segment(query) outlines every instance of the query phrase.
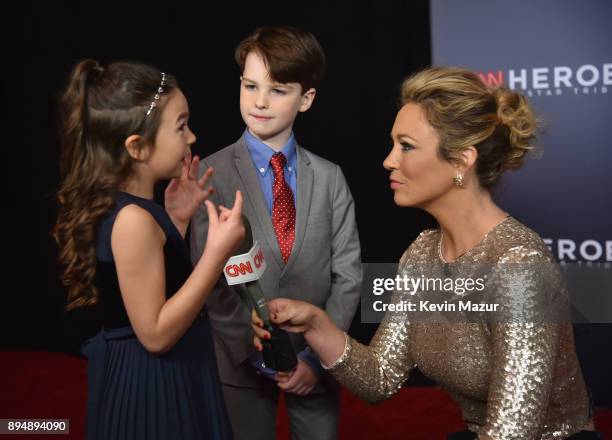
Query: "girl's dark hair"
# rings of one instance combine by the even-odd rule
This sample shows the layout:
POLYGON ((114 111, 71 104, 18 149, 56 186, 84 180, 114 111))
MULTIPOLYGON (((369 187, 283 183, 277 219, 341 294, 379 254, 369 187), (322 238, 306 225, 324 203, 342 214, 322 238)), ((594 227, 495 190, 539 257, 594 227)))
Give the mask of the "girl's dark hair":
POLYGON ((59 246, 59 261, 62 267, 62 283, 68 287, 68 309, 97 304, 98 293, 92 283, 96 270, 95 240, 97 227, 102 217, 113 207, 115 194, 131 172, 132 160, 125 147, 125 141, 130 135, 137 134, 142 137, 141 148, 148 145, 152 146, 161 121, 161 114, 169 93, 178 86, 174 78, 167 75, 156 107, 147 115, 150 106, 161 84, 161 72, 152 66, 127 62, 118 62, 102 66, 99 62, 89 59, 79 62, 73 70, 61 101, 61 111, 62 125, 60 170, 62 181, 58 194, 59 206, 58 218, 53 230, 53 235, 59 246))

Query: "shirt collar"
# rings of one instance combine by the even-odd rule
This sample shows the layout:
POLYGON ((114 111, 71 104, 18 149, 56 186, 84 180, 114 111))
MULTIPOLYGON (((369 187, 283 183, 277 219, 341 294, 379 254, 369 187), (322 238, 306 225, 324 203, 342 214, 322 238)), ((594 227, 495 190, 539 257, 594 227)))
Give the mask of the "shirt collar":
MULTIPOLYGON (((267 173, 270 166, 270 161, 273 155, 273 154, 277 152, 251 134, 247 128, 244 133, 244 138, 248 149, 254 164, 260 174, 264 175, 267 173)), ((291 173, 295 171, 296 157, 296 144, 293 131, 286 143, 280 151, 284 154, 287 159, 285 167, 288 172, 291 173)))

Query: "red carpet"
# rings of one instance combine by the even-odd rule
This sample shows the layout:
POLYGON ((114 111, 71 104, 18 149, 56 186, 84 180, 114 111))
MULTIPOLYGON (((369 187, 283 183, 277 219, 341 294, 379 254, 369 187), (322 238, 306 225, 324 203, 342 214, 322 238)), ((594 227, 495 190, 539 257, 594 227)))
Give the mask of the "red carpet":
MULTIPOLYGON (((21 418, 70 419, 70 434, 57 437, 64 439, 83 439, 84 428, 86 393, 86 360, 58 353, 23 351, 0 351, 0 419, 21 418)), ((458 407, 443 390, 432 387, 407 387, 390 400, 375 406, 370 406, 357 398, 347 391, 343 390, 341 408, 340 439, 368 439, 387 440, 406 439, 421 440, 444 439, 446 433, 463 429, 458 407)), ((606 438, 612 438, 612 410, 603 410, 596 413, 596 425, 606 438)), ((278 426, 279 440, 288 440, 288 426, 285 409, 281 407, 278 426)), ((45 438, 38 435, 10 435, 10 439, 45 438)))

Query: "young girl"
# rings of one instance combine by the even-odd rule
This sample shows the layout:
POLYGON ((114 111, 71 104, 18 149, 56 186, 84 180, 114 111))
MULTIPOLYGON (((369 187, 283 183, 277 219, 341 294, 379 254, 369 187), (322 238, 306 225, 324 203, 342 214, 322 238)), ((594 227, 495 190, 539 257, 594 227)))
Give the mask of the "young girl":
POLYGON ((84 60, 75 67, 62 100, 63 130, 61 166, 63 181, 59 194, 60 210, 54 235, 59 244, 64 283, 68 286, 68 309, 97 304, 102 310, 103 329, 82 347, 88 359, 88 439, 232 439, 217 372, 212 338, 204 304, 226 261, 237 247, 245 232, 241 219, 242 197, 238 191, 232 210, 221 207, 220 215, 207 197, 212 190, 205 188, 212 170, 196 181, 199 158, 191 159, 190 148, 196 138, 187 125, 189 114, 187 102, 173 77, 146 65, 131 63, 113 63, 103 67, 96 61, 84 60), (206 206, 211 222, 205 251, 196 265, 192 268, 184 238, 190 218, 202 201, 206 206), (164 179, 172 179, 165 193, 166 210, 153 201, 154 182, 164 179))

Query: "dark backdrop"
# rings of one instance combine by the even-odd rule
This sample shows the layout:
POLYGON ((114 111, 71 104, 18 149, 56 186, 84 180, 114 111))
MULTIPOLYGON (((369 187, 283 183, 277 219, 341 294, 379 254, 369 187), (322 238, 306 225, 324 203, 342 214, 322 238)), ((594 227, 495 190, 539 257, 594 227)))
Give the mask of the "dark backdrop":
MULTIPOLYGON (((49 232, 56 217, 55 193, 58 187, 58 149, 57 102, 71 68, 82 58, 94 58, 104 62, 127 59, 149 63, 177 77, 188 99, 192 115, 190 125, 198 137, 193 153, 205 156, 235 141, 244 130, 238 107, 240 73, 233 59, 233 51, 238 42, 258 26, 286 24, 304 28, 316 34, 326 54, 328 67, 312 110, 299 116, 294 130, 301 144, 342 167, 355 198, 363 258, 367 262, 395 262, 421 230, 434 224, 429 216, 414 209, 400 209, 395 206, 382 163, 390 147, 389 134, 397 108, 398 87, 405 76, 431 63, 429 3, 424 0, 373 2, 336 2, 327 5, 313 2, 215 3, 213 7, 203 2, 154 2, 60 2, 32 1, 26 8, 24 34, 26 45, 22 105, 23 131, 15 131, 24 149, 9 168, 16 170, 9 183, 31 180, 31 194, 27 194, 27 184, 7 187, 29 205, 15 217, 20 224, 6 239, 16 239, 17 245, 6 245, 5 259, 12 273, 5 277, 5 294, 0 319, 0 348, 75 351, 84 332, 82 324, 89 318, 86 314, 64 316, 65 291, 60 285, 56 264, 57 250, 49 232)), ((592 371, 588 377, 601 403, 610 405, 611 383, 600 361, 602 343, 606 346, 608 333, 578 335, 577 344, 584 340, 580 361, 592 371)), ((368 341, 376 327, 359 323, 359 310, 349 332, 360 340, 368 341)), ((4 71, 5 88, 11 90, 11 71, 4 71)), ((413 382, 423 383, 417 374, 413 382)))
MULTIPOLYGON (((382 162, 390 147, 389 134, 397 107, 399 84, 406 75, 430 63, 429 6, 427 1, 410 1, 383 4, 347 2, 326 5, 309 2, 215 4, 215 12, 202 2, 55 2, 35 1, 26 17, 25 37, 31 48, 25 59, 24 92, 25 148, 31 152, 33 215, 35 225, 34 242, 26 257, 33 268, 19 283, 19 292, 9 297, 18 303, 4 310, 7 327, 2 333, 3 347, 74 351, 80 335, 75 335, 75 323, 85 315, 63 316, 65 291, 60 285, 56 264, 57 250, 49 232, 56 216, 55 193, 58 187, 58 99, 72 67, 82 58, 93 58, 101 61, 132 60, 149 63, 176 76, 188 99, 192 116, 190 124, 198 139, 193 153, 205 156, 235 141, 244 129, 239 110, 239 71, 233 59, 233 52, 238 42, 258 26, 287 24, 308 29, 318 38, 327 56, 327 71, 312 109, 298 117, 294 130, 301 145, 342 166, 355 199, 364 262, 395 262, 423 228, 432 225, 431 218, 417 210, 395 208, 382 162)), ((350 333, 363 340, 368 340, 375 328, 371 325, 360 325, 358 313, 350 333)))

